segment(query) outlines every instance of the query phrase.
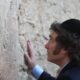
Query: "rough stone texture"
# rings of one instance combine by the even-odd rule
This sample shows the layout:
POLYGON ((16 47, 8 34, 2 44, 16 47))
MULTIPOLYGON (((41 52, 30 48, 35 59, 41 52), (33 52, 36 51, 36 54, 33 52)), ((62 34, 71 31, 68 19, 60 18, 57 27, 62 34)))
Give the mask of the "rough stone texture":
POLYGON ((25 71, 26 68, 24 64, 24 58, 23 56, 26 51, 26 42, 28 39, 32 42, 33 46, 34 50, 35 48, 35 52, 34 54, 36 55, 38 63, 47 71, 51 74, 55 76, 56 76, 56 70, 59 68, 54 64, 52 64, 48 62, 47 63, 46 50, 44 47, 44 45, 46 41, 49 34, 49 28, 51 23, 56 20, 61 22, 67 19, 72 18, 76 18, 80 19, 80 0, 45 0, 0 0, 0 80, 36 80, 30 74, 30 73, 25 71))

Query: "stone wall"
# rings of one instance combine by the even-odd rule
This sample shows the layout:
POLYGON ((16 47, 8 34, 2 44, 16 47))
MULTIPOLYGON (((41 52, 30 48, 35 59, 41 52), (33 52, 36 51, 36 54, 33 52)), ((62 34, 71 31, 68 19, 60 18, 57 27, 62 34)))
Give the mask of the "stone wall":
POLYGON ((61 22, 67 19, 72 18, 76 18, 80 19, 80 0, 45 0, 0 0, 0 80, 36 80, 29 73, 25 71, 24 57, 23 56, 26 51, 26 41, 29 39, 32 43, 35 50, 35 54, 37 58, 37 62, 47 71, 54 76, 56 76, 56 71, 58 67, 54 64, 47 62, 46 53, 46 49, 44 48, 44 44, 45 44, 47 40, 45 39, 48 37, 49 33, 49 28, 52 22, 57 21, 61 22))

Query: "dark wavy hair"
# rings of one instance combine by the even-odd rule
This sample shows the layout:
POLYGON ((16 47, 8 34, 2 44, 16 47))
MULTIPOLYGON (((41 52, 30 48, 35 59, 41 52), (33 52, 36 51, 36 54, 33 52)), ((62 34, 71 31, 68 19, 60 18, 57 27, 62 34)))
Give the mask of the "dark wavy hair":
MULTIPOLYGON (((63 48, 68 51, 68 53, 70 60, 74 60, 80 64, 80 35, 78 33, 74 32, 72 32, 68 30, 63 27, 63 23, 60 23, 56 22, 52 24, 50 28, 50 30, 55 31, 57 34, 58 32, 58 37, 56 39, 57 42, 60 47, 63 48)), ((66 25, 66 24, 65 23, 65 25, 66 25)), ((79 24, 79 26, 80 26, 80 25, 79 24)), ((76 26, 75 25, 75 27, 76 27, 76 26)))

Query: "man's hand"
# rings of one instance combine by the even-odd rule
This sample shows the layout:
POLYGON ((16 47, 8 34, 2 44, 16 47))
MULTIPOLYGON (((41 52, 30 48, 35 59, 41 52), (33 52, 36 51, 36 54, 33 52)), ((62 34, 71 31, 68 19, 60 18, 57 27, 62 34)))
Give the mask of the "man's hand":
POLYGON ((29 70, 32 70, 35 66, 36 65, 36 61, 34 56, 34 52, 30 42, 31 41, 27 41, 27 52, 29 53, 24 54, 24 61, 26 65, 27 65, 29 70))

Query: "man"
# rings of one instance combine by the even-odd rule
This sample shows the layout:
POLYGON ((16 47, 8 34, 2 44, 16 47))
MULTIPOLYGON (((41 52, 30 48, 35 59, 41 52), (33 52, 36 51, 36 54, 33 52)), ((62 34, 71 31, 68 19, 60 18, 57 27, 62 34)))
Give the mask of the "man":
POLYGON ((53 77, 42 69, 39 65, 36 64, 36 61, 33 54, 35 53, 32 50, 30 42, 28 41, 27 47, 28 51, 28 54, 25 54, 25 62, 30 70, 31 70, 34 77, 38 80, 80 80, 80 20, 76 19, 70 19, 68 20, 67 20, 61 23, 54 23, 52 24, 50 29, 51 31, 50 35, 49 36, 50 38, 48 42, 45 46, 45 47, 47 50, 47 57, 48 61, 49 61, 56 64, 60 66, 60 71, 58 76, 56 77, 58 78, 53 77))

